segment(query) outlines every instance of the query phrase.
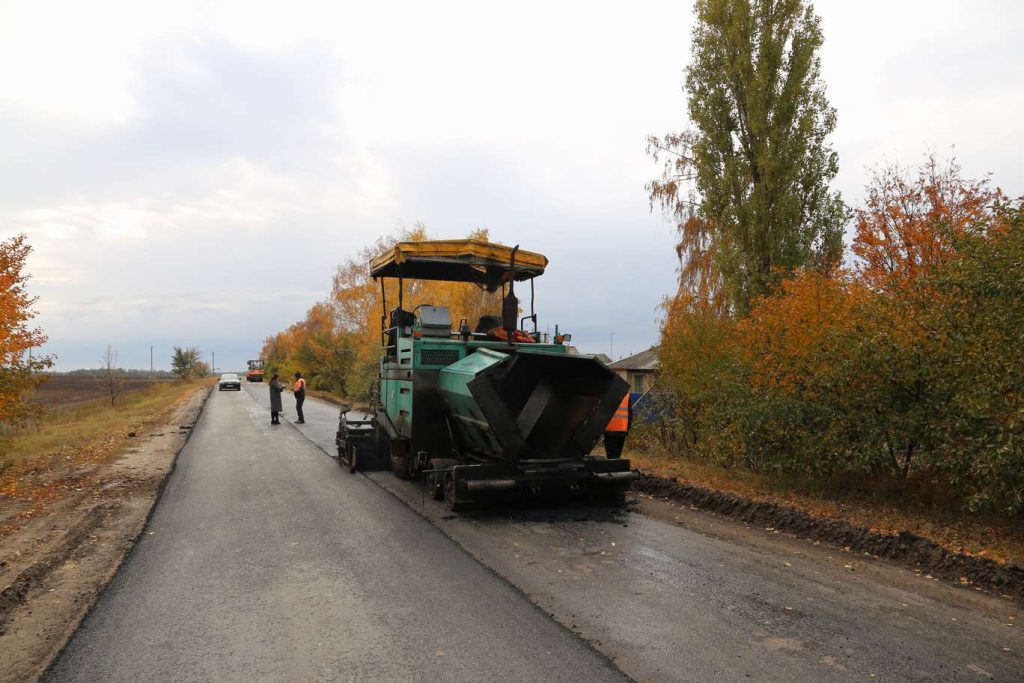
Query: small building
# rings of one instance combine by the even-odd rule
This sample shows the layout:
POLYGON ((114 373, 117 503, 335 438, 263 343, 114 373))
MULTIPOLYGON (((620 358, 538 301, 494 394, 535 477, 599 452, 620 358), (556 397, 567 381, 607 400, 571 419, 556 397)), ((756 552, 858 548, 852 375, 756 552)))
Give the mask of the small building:
POLYGON ((630 384, 630 391, 634 394, 644 394, 651 389, 658 371, 658 347, 654 346, 647 350, 611 363, 609 367, 630 384))
POLYGON ((612 359, 607 355, 602 353, 594 354, 594 357, 606 365, 611 365, 612 359))

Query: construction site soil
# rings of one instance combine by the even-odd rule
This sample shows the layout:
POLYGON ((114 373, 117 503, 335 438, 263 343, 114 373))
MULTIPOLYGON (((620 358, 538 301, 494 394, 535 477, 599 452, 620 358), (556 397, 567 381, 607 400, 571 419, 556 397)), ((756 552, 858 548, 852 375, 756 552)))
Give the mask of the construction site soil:
POLYGON ((884 534, 840 520, 818 518, 803 512, 772 503, 754 501, 733 495, 683 483, 674 478, 646 475, 633 483, 634 490, 659 498, 686 504, 698 509, 712 512, 750 524, 768 528, 857 553, 864 553, 898 563, 930 575, 1024 601, 1024 568, 1011 564, 1001 564, 991 559, 947 551, 935 542, 912 533, 884 534))

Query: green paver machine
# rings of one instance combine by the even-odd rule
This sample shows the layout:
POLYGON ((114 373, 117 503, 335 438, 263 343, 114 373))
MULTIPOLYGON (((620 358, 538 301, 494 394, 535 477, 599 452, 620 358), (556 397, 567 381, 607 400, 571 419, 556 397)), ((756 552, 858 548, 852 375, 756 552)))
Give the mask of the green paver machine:
POLYGON ((628 383, 591 356, 567 353, 568 336, 556 332, 551 342, 537 331, 535 311, 520 319, 514 283, 530 281, 543 273, 548 261, 543 255, 477 240, 402 242, 370 261, 370 274, 374 279, 397 278, 399 302, 380 323, 383 350, 377 395, 369 413, 357 415, 346 407, 341 412, 336 440, 340 463, 351 471, 389 468, 402 479, 422 478, 432 496, 457 509, 478 501, 582 493, 619 501, 635 476, 628 460, 596 457, 590 454, 628 389, 628 383), (447 306, 422 304, 409 311, 403 309, 403 282, 406 278, 474 283, 491 291, 503 290, 501 315, 483 315, 473 328, 463 319, 455 330, 447 306), (533 332, 519 328, 531 320, 533 332))

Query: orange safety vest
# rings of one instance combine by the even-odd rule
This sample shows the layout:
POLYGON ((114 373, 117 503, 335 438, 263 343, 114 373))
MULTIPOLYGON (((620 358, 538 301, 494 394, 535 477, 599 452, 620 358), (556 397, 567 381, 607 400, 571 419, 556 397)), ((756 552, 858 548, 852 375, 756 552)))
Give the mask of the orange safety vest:
POLYGON ((306 383, 304 378, 300 378, 295 381, 294 388, 295 393, 299 391, 304 391, 306 383))
POLYGON ((629 425, 629 403, 630 395, 627 393, 622 400, 610 422, 609 422, 605 431, 612 432, 627 432, 629 425))

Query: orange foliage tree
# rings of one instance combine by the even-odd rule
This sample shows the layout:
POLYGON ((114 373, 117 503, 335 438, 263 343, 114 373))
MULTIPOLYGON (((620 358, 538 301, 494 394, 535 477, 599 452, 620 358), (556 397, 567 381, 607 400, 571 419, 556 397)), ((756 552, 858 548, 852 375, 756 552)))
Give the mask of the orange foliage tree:
POLYGON ((989 223, 995 209, 1004 198, 999 190, 990 188, 987 180, 973 181, 962 178, 960 165, 953 159, 943 166, 932 155, 920 167, 910 171, 892 165, 877 173, 868 188, 866 206, 855 211, 856 233, 852 249, 859 259, 858 274, 870 286, 877 289, 896 289, 906 285, 953 255, 956 237, 979 229, 989 223))
POLYGON ((668 423, 667 435, 661 436, 664 443, 693 456, 733 464, 733 455, 742 458, 742 448, 732 427, 735 423, 727 418, 747 403, 748 373, 738 345, 736 320, 722 312, 714 301, 690 293, 681 288, 681 292, 664 306, 666 314, 662 323, 659 359, 660 376, 655 388, 656 400, 673 406, 670 415, 664 418, 668 423))
POLYGON ((868 189, 866 205, 856 212, 855 261, 849 269, 800 269, 773 293, 755 299, 743 319, 721 313, 705 299, 682 293, 669 305, 662 333, 660 368, 674 400, 673 418, 691 446, 686 452, 725 465, 786 472, 813 483, 874 488, 879 482, 938 504, 958 503, 968 509, 1024 513, 1024 308, 1024 221, 1020 200, 1010 201, 985 181, 964 180, 955 161, 943 166, 931 158, 913 172, 891 167, 877 174, 868 189))
POLYGON ((266 339, 261 354, 265 361, 267 371, 289 379, 296 371, 302 372, 311 388, 332 392, 345 397, 351 372, 356 360, 355 340, 352 335, 339 327, 334 316, 334 310, 329 302, 318 302, 311 307, 303 320, 266 339))
MULTIPOLYGON (((398 306, 398 284, 393 278, 377 283, 369 275, 369 261, 401 241, 421 241, 431 239, 424 226, 418 223, 413 228, 379 240, 361 250, 359 254, 338 266, 333 277, 330 298, 339 326, 354 336, 357 349, 357 357, 352 386, 353 398, 367 398, 371 392, 381 352, 381 330, 388 311, 384 311, 385 299, 388 309, 398 306)), ((499 314, 501 309, 500 292, 490 292, 470 283, 409 280, 403 283, 403 307, 409 311, 419 305, 443 305, 449 307, 454 325, 464 318, 472 325, 483 314, 499 314)), ((485 228, 470 232, 467 238, 489 241, 489 233, 485 228)))
POLYGON ((52 366, 52 356, 31 355, 32 349, 40 347, 46 340, 40 329, 28 326, 36 314, 32 308, 38 298, 28 295, 27 286, 29 275, 23 271, 31 248, 25 235, 21 234, 0 242, 0 424, 16 427, 36 411, 26 401, 29 394, 45 377, 38 372, 52 366))
POLYGON ((858 306, 866 300, 868 294, 849 272, 841 269, 828 274, 817 270, 803 270, 791 279, 782 282, 778 295, 760 298, 748 317, 739 324, 744 353, 753 371, 752 380, 755 384, 769 386, 785 392, 828 392, 828 386, 815 386, 809 379, 829 377, 836 368, 837 357, 852 351, 842 344, 853 327, 857 325, 858 306))
MULTIPOLYGON (((290 373, 298 369, 307 376, 311 387, 328 390, 353 399, 364 400, 370 397, 381 353, 381 329, 387 312, 383 307, 381 282, 375 282, 369 275, 369 260, 402 241, 420 241, 430 239, 424 225, 418 224, 412 228, 374 242, 336 268, 327 301, 316 304, 307 314, 306 319, 267 339, 262 354, 272 367, 290 373)), ((469 283, 408 280, 403 285, 403 307, 408 310, 424 304, 449 306, 454 324, 465 318, 471 326, 484 314, 500 314, 500 292, 489 292, 469 283)), ((392 278, 382 283, 388 309, 398 305, 398 284, 392 278)), ((469 233, 469 238, 487 241, 489 237, 486 228, 469 233)))
POLYGON ((852 271, 839 270, 829 273, 806 269, 784 284, 778 293, 755 301, 749 317, 740 322, 741 346, 751 369, 750 381, 757 408, 745 427, 752 460, 772 468, 813 477, 827 477, 854 472, 905 480, 918 451, 928 442, 927 415, 937 395, 922 357, 931 346, 918 319, 903 319, 891 298, 876 293, 852 271))

